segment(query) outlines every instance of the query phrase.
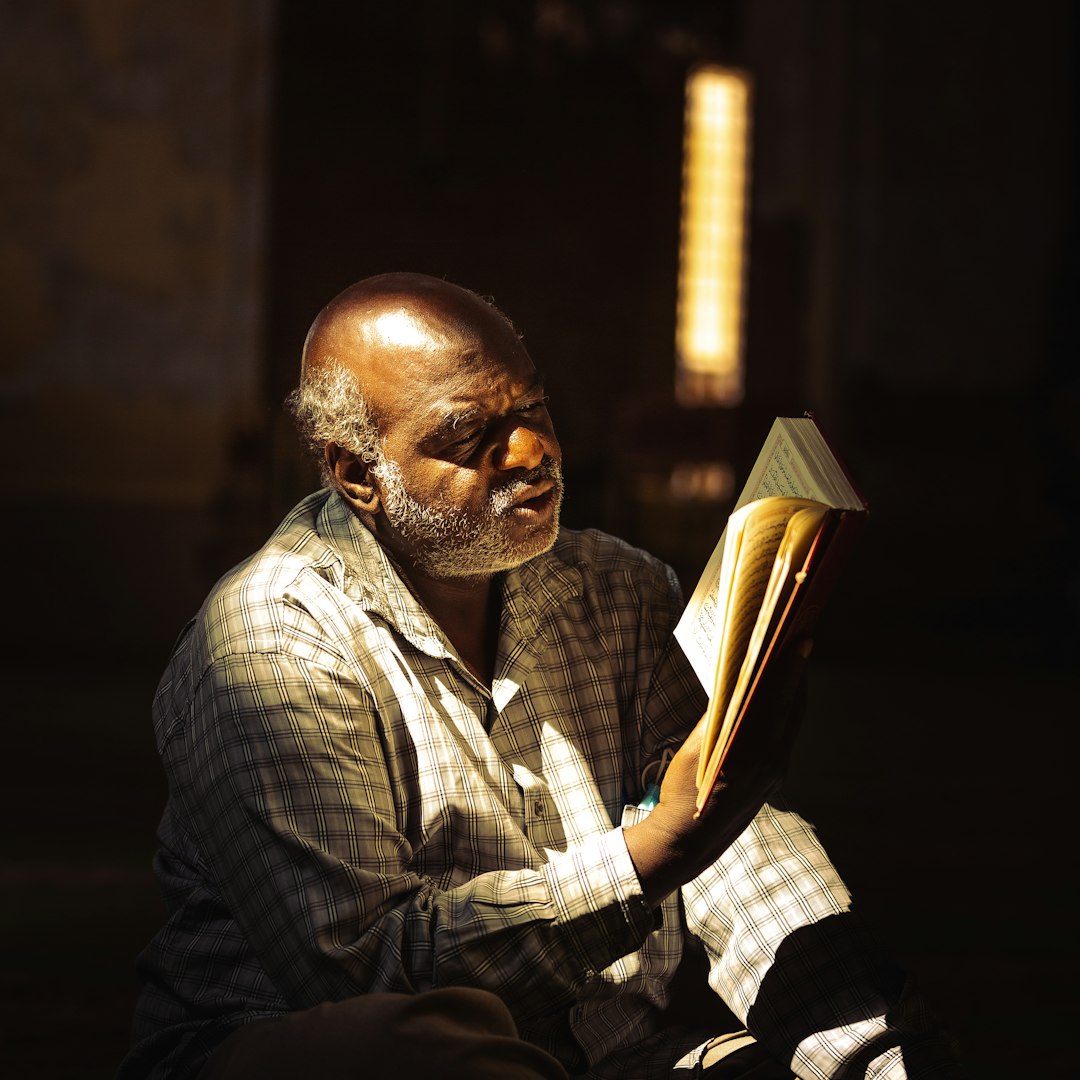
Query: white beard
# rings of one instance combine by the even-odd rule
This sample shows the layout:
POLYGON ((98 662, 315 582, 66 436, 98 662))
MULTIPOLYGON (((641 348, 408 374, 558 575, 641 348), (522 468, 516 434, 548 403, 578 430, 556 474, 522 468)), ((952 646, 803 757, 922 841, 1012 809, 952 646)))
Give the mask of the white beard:
POLYGON ((380 482, 383 508, 389 522, 401 536, 416 545, 416 566, 433 578, 461 578, 488 575, 516 567, 552 547, 558 534, 563 485, 560 465, 555 462, 545 462, 522 478, 492 492, 484 509, 475 516, 464 510, 423 504, 407 492, 398 463, 384 459, 371 470, 380 482), (523 540, 512 539, 507 518, 516 498, 540 478, 554 481, 555 506, 550 521, 523 540))

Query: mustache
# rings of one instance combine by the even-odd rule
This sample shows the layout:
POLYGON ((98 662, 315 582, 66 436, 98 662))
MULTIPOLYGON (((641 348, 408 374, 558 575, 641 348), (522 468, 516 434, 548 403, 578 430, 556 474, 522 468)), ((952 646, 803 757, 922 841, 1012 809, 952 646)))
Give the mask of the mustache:
POLYGON ((545 458, 539 465, 493 491, 490 496, 490 504, 496 514, 506 513, 518 497, 541 481, 550 481, 557 492, 561 492, 563 482, 560 464, 550 458, 545 458))

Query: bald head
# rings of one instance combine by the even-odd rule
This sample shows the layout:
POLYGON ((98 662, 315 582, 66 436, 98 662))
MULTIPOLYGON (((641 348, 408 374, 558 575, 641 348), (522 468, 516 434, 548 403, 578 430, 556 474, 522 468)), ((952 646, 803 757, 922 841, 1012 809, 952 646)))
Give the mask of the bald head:
POLYGON ((503 357, 514 360, 527 354, 512 323, 495 306, 472 291, 428 275, 400 271, 371 277, 349 286, 326 305, 312 323, 303 347, 300 384, 287 401, 299 431, 320 465, 328 442, 348 447, 369 460, 377 460, 381 436, 412 407, 416 391, 450 379, 482 358, 503 357))
POLYGON ((478 346, 484 341, 518 340, 512 324, 498 309, 471 291, 429 275, 402 272, 384 274, 362 280, 342 291, 319 313, 308 332, 303 351, 301 370, 302 381, 329 365, 344 367, 352 373, 366 396, 368 377, 390 356, 397 362, 404 360, 420 374, 423 361, 442 349, 478 346))

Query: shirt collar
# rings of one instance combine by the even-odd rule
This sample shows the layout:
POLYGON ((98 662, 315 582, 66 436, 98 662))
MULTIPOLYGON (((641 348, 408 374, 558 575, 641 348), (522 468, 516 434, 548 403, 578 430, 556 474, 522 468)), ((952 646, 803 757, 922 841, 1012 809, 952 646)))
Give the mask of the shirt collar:
POLYGON ((580 568, 563 557, 564 546, 557 541, 555 547, 503 575, 500 632, 492 691, 494 704, 500 712, 511 701, 534 667, 538 658, 548 646, 546 639, 553 616, 562 606, 582 593, 582 577, 580 568))
MULTIPOLYGON (((330 493, 317 517, 316 530, 336 549, 344 564, 344 591, 353 601, 371 613, 381 616, 421 651, 438 658, 456 657, 456 652, 436 622, 405 584, 385 551, 336 491, 330 493)), ((570 598, 581 593, 581 569, 561 556, 559 542, 553 549, 502 575, 502 607, 497 664, 498 678, 521 665, 531 666, 530 658, 542 642, 547 618, 570 598)))
POLYGON ((342 559, 344 575, 343 587, 346 595, 365 610, 386 620, 420 650, 439 658, 455 656, 455 652, 439 626, 407 587, 384 550, 367 528, 362 524, 337 492, 330 492, 318 517, 315 528, 335 549, 342 559))

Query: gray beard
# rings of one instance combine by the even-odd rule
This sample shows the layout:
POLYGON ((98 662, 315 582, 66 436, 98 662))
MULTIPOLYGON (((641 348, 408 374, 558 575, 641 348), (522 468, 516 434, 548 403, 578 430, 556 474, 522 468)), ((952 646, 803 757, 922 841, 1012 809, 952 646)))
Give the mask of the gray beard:
POLYGON ((416 545, 415 566, 431 577, 445 579, 483 576, 514 568, 552 547, 557 537, 563 486, 560 465, 555 462, 545 462, 523 477, 493 491, 482 511, 475 515, 458 509, 422 504, 407 492, 398 463, 384 459, 372 471, 381 484, 383 508, 389 522, 401 536, 416 545), (555 482, 556 507, 550 522, 522 541, 514 541, 511 537, 507 518, 515 499, 532 484, 541 479, 549 479, 555 482))

